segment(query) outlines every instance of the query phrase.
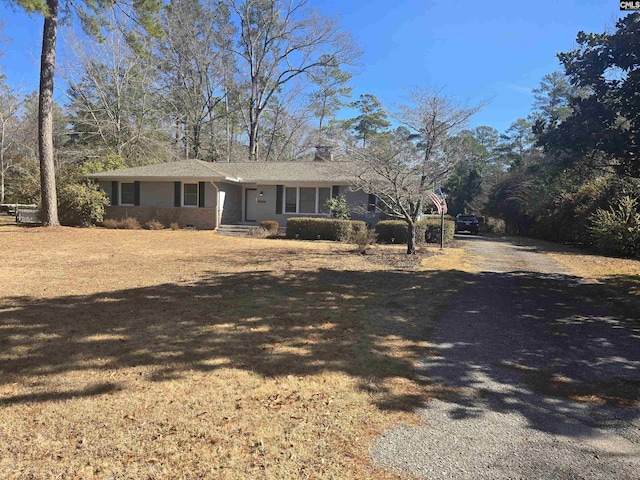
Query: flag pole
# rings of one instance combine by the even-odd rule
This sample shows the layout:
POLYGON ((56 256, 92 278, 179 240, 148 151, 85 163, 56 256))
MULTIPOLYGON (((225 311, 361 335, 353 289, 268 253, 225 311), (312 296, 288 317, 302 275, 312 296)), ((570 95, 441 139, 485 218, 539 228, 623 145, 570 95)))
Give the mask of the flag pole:
POLYGON ((441 232, 440 245, 440 249, 443 249, 444 241, 444 204, 442 209, 441 207, 441 232))

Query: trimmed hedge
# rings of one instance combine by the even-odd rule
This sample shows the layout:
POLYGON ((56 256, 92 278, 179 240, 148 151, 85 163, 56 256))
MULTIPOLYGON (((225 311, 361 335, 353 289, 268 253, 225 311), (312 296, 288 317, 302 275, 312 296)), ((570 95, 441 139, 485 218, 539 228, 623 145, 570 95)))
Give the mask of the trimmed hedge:
MULTIPOLYGON (((407 223, 401 220, 383 220, 378 222, 375 228, 378 243, 396 243, 400 244, 407 243, 408 232, 407 223)), ((416 239, 419 239, 418 230, 416 232, 416 239)))
POLYGON ((292 239, 315 240, 349 241, 353 231, 361 231, 367 228, 365 222, 361 221, 344 220, 323 218, 316 218, 301 217, 297 218, 288 218, 286 228, 286 237, 292 239))
MULTIPOLYGON (((406 222, 402 220, 382 220, 376 226, 376 231, 379 243, 390 243, 403 244, 407 243, 408 237, 408 227, 406 222)), ((433 216, 416 222, 415 226, 416 232, 416 243, 440 243, 440 231, 441 223, 440 216, 433 216)), ((445 216, 445 243, 449 242, 454 239, 455 227, 455 219, 449 216, 445 216)))
MULTIPOLYGON (((427 219, 420 221, 425 223, 425 233, 424 237, 426 243, 439 243, 441 236, 441 220, 439 215, 435 215, 425 218, 427 219)), ((446 243, 450 242, 454 239, 455 229, 455 218, 449 216, 445 216, 444 221, 444 242, 446 243)))

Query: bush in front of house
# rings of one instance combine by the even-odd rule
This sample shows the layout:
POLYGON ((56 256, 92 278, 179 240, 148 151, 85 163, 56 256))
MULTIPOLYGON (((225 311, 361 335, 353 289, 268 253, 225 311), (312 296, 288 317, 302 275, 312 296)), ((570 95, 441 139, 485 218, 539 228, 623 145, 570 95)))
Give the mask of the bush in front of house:
POLYGON ((128 217, 119 220, 115 219, 108 219, 103 221, 102 224, 103 227, 111 229, 140 229, 141 225, 137 219, 132 217, 128 217))
POLYGON ((301 218, 289 218, 286 227, 286 238, 309 240, 325 240, 340 241, 344 242, 349 241, 354 230, 361 230, 366 229, 366 222, 336 219, 299 217, 301 218))
MULTIPOLYGON (((406 222, 402 220, 384 220, 377 223, 375 230, 377 234, 378 243, 385 243, 406 244, 408 239, 408 227, 406 222)), ((439 216, 433 216, 416 222, 415 226, 417 243, 440 243, 440 235, 441 221, 439 216)), ((445 242, 449 242, 454 239, 455 227, 455 219, 448 216, 445 219, 445 242)))
POLYGON ((157 220, 151 220, 145 223, 145 228, 151 230, 161 230, 165 228, 165 225, 161 222, 157 220))
POLYGON ((130 229, 134 230, 141 229, 141 225, 137 219, 132 217, 126 217, 120 221, 120 225, 119 228, 124 229, 130 229))
POLYGON ((268 220, 260 222, 260 228, 261 228, 265 231, 267 235, 277 235, 279 227, 279 223, 277 221, 273 220, 268 220))
MULTIPOLYGON (((382 220, 376 224, 375 230, 377 237, 379 243, 388 243, 407 244, 408 232, 407 222, 400 220, 382 220)), ((416 234, 416 240, 418 237, 417 232, 416 234)))
POLYGON ((324 204, 324 210, 330 213, 331 218, 338 219, 347 220, 351 219, 350 211, 350 207, 344 195, 339 195, 341 196, 329 198, 324 204))
MULTIPOLYGON (((418 222, 421 227, 421 232, 424 231, 419 237, 427 243, 440 243, 441 236, 441 219, 439 215, 434 215, 418 222)), ((449 216, 445 216, 444 221, 444 242, 447 243, 453 240, 455 232, 455 219, 449 216)))
POLYGON ((354 228, 350 237, 349 242, 355 245, 360 253, 364 255, 369 249, 372 245, 376 243, 377 236, 375 232, 368 229, 365 224, 365 228, 362 229, 358 228, 354 228))
POLYGON ((105 228, 110 229, 118 229, 119 224, 119 220, 113 219, 107 219, 102 222, 102 226, 105 228))
POLYGON ((90 183, 76 183, 68 182, 60 185, 57 192, 59 216, 61 224, 71 226, 90 226, 102 222, 105 212, 105 206, 110 203, 106 195, 96 184, 90 183))

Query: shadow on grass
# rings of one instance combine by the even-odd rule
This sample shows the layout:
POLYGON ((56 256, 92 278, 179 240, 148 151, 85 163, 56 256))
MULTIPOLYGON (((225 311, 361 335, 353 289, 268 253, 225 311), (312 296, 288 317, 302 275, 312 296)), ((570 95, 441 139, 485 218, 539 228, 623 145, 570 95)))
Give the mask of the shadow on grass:
MULTIPOLYGON (((50 299, 24 297, 10 298, 0 310, 0 382, 5 383, 40 378, 55 374, 87 370, 108 372, 126 367, 154 367, 147 381, 157 382, 189 375, 190 371, 211 371, 221 368, 243 369, 267 377, 285 375, 306 376, 328 371, 342 372, 358 380, 362 389, 376 393, 372 397, 381 409, 408 410, 426 406, 430 396, 453 401, 452 419, 481 414, 482 410, 518 410, 534 424, 542 425, 536 395, 544 399, 546 414, 577 407, 548 401, 555 398, 622 406, 640 406, 640 324, 637 317, 616 313, 617 296, 601 285, 581 283, 576 277, 525 272, 491 273, 385 271, 361 272, 322 270, 315 272, 303 271, 212 274, 194 283, 161 285, 85 296, 68 296, 50 299), (384 391, 384 380, 398 378, 421 385, 429 394, 384 391), (440 317, 449 308, 445 317, 459 316, 433 344, 427 344, 440 317), (479 373, 511 388, 493 392, 482 392, 475 379, 479 373), (442 294, 457 299, 454 304, 437 302, 442 294), (424 368, 415 368, 425 357, 424 368), (397 342, 404 344, 398 356, 397 342), (471 396, 459 393, 476 390, 471 396)), ((115 388, 106 382, 73 393, 56 392, 1 398, 2 405, 105 394, 115 388)), ((637 278, 617 277, 617 293, 634 286, 637 278)))
POLYGON ((113 392, 119 390, 119 386, 117 384, 109 383, 99 383, 90 387, 76 390, 60 392, 46 392, 12 396, 10 399, 4 400, 0 399, 0 402, 5 402, 8 404, 17 404, 39 402, 68 400, 80 397, 91 397, 113 392))

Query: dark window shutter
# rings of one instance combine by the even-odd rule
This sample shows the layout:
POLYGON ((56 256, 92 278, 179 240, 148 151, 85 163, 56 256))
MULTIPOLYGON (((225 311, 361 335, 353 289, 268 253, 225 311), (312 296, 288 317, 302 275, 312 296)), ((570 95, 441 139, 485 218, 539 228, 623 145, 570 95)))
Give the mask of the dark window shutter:
POLYGON ((175 182, 174 183, 174 207, 180 207, 181 205, 181 182, 177 181, 175 182))
POLYGON ((375 212, 377 203, 377 198, 375 194, 369 194, 368 199, 368 211, 371 212, 375 212))
POLYGON ((332 186, 332 197, 337 197, 339 196, 340 188, 339 186, 332 186))
POLYGON ((205 204, 205 182, 199 182, 198 185, 198 194, 199 192, 198 199, 198 207, 200 208, 204 208, 205 204))
POLYGON ((276 188, 276 208, 275 213, 278 214, 282 214, 283 194, 283 189, 284 191, 283 185, 277 185, 276 188))
POLYGON ((134 206, 140 206, 140 181, 135 181, 134 184, 134 206))
POLYGON ((112 181, 111 190, 111 205, 115 206, 119 205, 119 182, 117 181, 112 181))

